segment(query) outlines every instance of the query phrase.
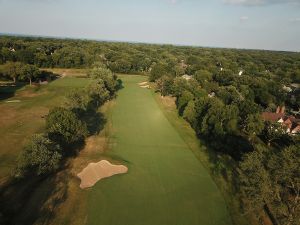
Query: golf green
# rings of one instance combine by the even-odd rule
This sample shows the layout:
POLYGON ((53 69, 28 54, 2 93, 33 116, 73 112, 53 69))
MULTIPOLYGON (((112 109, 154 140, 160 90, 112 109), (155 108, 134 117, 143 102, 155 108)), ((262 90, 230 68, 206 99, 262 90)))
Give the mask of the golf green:
POLYGON ((222 196, 208 173, 196 158, 174 128, 170 124, 157 104, 150 90, 139 87, 138 83, 148 79, 141 76, 122 76, 124 88, 119 91, 117 99, 111 115, 113 131, 111 138, 111 149, 109 155, 123 162, 129 169, 128 173, 101 180, 95 186, 88 190, 88 211, 87 224, 94 225, 188 225, 231 225, 231 220, 222 196))

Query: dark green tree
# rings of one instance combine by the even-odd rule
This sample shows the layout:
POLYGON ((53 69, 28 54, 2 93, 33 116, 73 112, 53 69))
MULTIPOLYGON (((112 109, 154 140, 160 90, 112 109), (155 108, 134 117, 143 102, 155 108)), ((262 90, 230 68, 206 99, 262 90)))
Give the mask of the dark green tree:
POLYGON ((62 157, 61 154, 61 150, 60 146, 51 140, 44 134, 35 134, 32 138, 28 145, 27 144, 18 159, 17 166, 15 173, 15 177, 22 177, 29 173, 37 175, 42 175, 47 174, 53 172, 59 168, 60 161, 62 157))
POLYGON ((71 145, 77 143, 84 141, 84 140, 87 135, 87 129, 86 125, 83 121, 79 120, 75 113, 67 109, 61 107, 57 107, 50 110, 50 111, 46 118, 46 128, 50 139, 60 144, 64 149, 71 148, 71 145))

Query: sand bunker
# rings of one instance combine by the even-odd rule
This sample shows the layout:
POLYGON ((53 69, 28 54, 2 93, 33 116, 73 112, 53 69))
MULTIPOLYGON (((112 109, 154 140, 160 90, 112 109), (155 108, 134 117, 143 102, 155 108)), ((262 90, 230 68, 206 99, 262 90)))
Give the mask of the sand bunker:
POLYGON ((140 86, 147 85, 149 83, 147 82, 143 82, 139 83, 140 86))
POLYGON ((121 165, 114 165, 109 162, 106 160, 101 160, 100 162, 96 163, 91 163, 78 174, 77 175, 81 180, 80 188, 84 189, 87 188, 91 187, 97 183, 100 180, 107 177, 113 176, 113 175, 126 173, 129 169, 125 166, 121 165))
POLYGON ((19 100, 9 100, 5 102, 9 103, 17 103, 22 101, 19 100))
POLYGON ((148 88, 149 90, 150 86, 149 85, 145 85, 143 86, 139 86, 142 88, 148 88))

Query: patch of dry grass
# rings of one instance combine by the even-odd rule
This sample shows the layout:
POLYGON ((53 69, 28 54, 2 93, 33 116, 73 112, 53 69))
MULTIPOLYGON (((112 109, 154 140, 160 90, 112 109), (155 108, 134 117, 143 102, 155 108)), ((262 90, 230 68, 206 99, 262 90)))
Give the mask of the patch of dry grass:
POLYGON ((19 154, 31 136, 35 133, 43 132, 44 130, 45 121, 44 117, 48 114, 49 109, 55 106, 59 106, 63 103, 66 92, 75 87, 82 87, 88 84, 89 80, 82 78, 68 78, 64 79, 59 79, 52 82, 47 85, 40 87, 36 87, 27 85, 19 89, 17 86, 15 89, 9 90, 14 94, 9 98, 0 100, 0 182, 4 182, 10 175, 12 170, 15 166, 16 161, 19 154), (9 100, 17 100, 21 102, 5 102, 9 100))
POLYGON ((47 71, 56 74, 63 76, 72 77, 87 77, 87 75, 88 69, 74 69, 56 68, 42 68, 41 70, 47 71))
POLYGON ((163 104, 166 108, 168 110, 176 110, 176 105, 175 100, 176 102, 176 97, 166 96, 161 96, 160 99, 163 104))

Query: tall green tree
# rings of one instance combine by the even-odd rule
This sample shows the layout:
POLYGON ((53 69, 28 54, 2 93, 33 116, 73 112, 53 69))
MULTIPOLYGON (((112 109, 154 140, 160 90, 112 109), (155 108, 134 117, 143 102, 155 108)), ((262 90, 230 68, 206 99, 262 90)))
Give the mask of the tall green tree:
POLYGON ((32 81, 33 79, 38 77, 41 74, 39 70, 36 66, 27 64, 25 64, 21 69, 21 77, 27 80, 29 80, 30 86, 32 85, 32 81))
POLYGON ((2 66, 2 72, 5 76, 9 77, 14 80, 12 81, 15 83, 20 75, 22 75, 22 70, 23 64, 19 62, 8 62, 2 66))
POLYGON ((168 74, 166 66, 167 67, 166 65, 161 63, 158 63, 153 66, 149 76, 149 80, 152 82, 156 81, 156 80, 165 75, 169 75, 168 74))
POLYGON ((49 135, 50 139, 58 143, 65 149, 70 148, 72 144, 79 143, 77 142, 82 142, 87 135, 87 128, 86 124, 77 117, 75 113, 67 109, 61 107, 57 107, 50 110, 50 111, 46 118, 46 129, 49 135))
POLYGON ((92 99, 91 98, 89 95, 87 90, 85 89, 77 89, 69 92, 66 97, 66 107, 79 115, 88 110, 89 104, 92 99))
POLYGON ((250 141, 252 139, 256 136, 260 134, 264 128, 264 122, 263 122, 260 114, 249 114, 246 119, 246 120, 242 122, 243 126, 243 130, 248 136, 250 141))
POLYGON ((300 190, 300 158, 299 145, 294 145, 281 149, 268 149, 262 146, 257 146, 256 150, 245 155, 242 160, 239 167, 239 179, 241 191, 244 199, 244 205, 247 210, 253 211, 256 213, 263 209, 268 213, 272 221, 276 224, 291 225, 295 225, 299 224, 300 218, 300 206, 299 202, 300 190))
POLYGON ((32 138, 28 145, 25 146, 24 150, 19 157, 17 163, 17 167, 15 173, 15 177, 20 177, 24 176, 28 173, 38 175, 42 175, 47 174, 53 172, 59 168, 60 161, 62 157, 61 154, 61 150, 60 146, 51 140, 44 134, 35 134, 32 138))

